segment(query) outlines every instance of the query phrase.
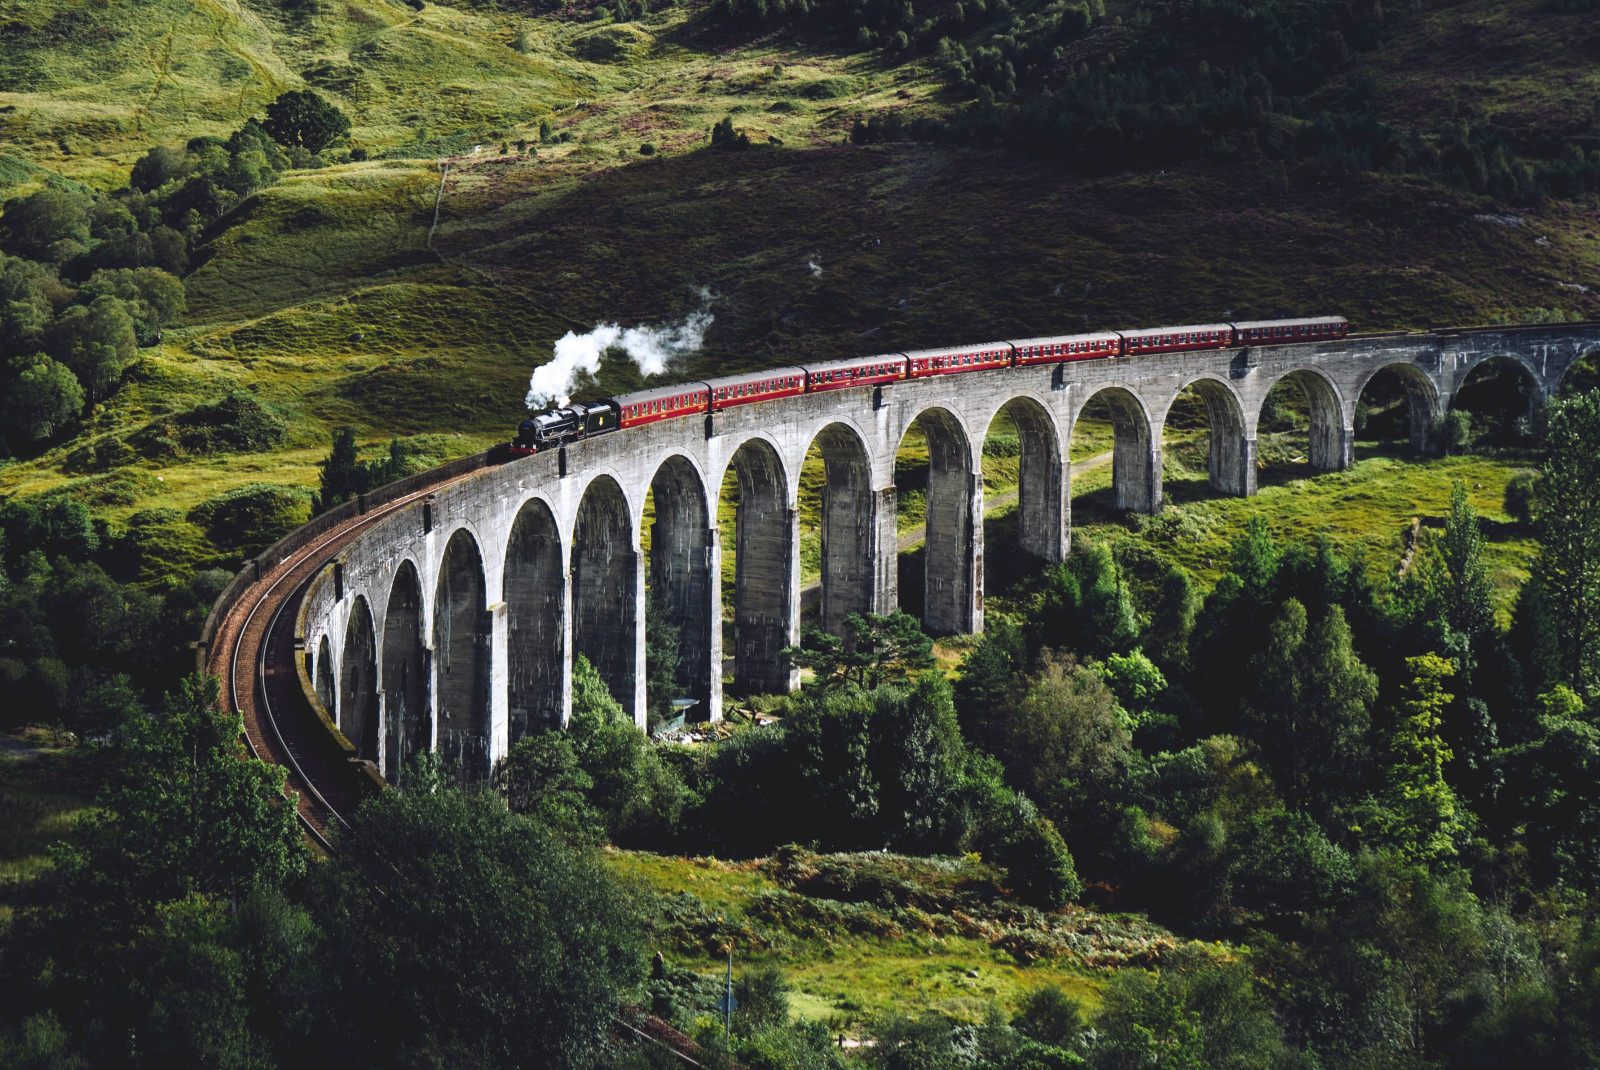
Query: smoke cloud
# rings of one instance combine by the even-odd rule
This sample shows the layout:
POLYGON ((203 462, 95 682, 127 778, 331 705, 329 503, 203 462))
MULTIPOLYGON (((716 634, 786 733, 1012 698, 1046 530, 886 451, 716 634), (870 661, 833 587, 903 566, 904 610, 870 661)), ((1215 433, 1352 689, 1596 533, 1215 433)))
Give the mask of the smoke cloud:
POLYGON ((813 258, 808 260, 807 267, 813 277, 820 277, 823 273, 823 267, 813 258))
POLYGON ((712 299, 709 291, 701 290, 702 306, 678 323, 657 327, 643 326, 623 328, 613 323, 598 324, 593 330, 581 335, 570 331, 555 343, 553 360, 534 369, 525 401, 529 409, 543 408, 554 402, 559 405, 567 405, 580 373, 598 374, 602 355, 612 348, 621 348, 646 377, 662 374, 674 359, 699 350, 715 316, 708 310, 712 299))

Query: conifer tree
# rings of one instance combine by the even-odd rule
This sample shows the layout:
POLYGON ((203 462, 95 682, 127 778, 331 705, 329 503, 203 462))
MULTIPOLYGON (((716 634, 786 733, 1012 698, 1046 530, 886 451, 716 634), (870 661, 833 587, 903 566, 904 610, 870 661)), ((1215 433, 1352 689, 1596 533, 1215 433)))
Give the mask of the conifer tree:
POLYGON ((1371 842, 1388 844, 1406 862, 1432 864, 1454 858, 1467 837, 1469 814, 1458 805, 1454 792, 1444 778, 1444 768, 1454 757, 1442 736, 1442 713, 1455 696, 1444 691, 1444 682, 1456 673, 1450 661, 1430 653, 1405 660, 1411 679, 1404 687, 1394 726, 1386 739, 1384 767, 1385 787, 1375 805, 1367 809, 1362 828, 1371 842))
POLYGON ((1540 550, 1530 576, 1539 597, 1535 635, 1539 637, 1534 655, 1544 687, 1565 683, 1592 701, 1600 692, 1600 499, 1595 490, 1600 487, 1600 390, 1558 403, 1551 410, 1548 434, 1550 453, 1544 467, 1537 524, 1540 550))
POLYGON ((1483 541, 1476 512, 1468 499, 1465 484, 1458 480, 1453 483, 1450 510, 1440 548, 1447 572, 1443 593, 1447 619, 1451 629, 1474 641, 1490 632, 1495 624, 1491 595, 1492 590, 1482 558, 1483 541))

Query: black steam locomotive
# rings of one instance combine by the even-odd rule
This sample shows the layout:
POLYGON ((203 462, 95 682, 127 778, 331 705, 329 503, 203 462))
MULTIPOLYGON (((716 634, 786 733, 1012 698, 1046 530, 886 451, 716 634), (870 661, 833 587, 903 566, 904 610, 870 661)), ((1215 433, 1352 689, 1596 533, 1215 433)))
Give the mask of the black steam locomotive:
POLYGON ((580 403, 542 412, 521 422, 512 444, 513 451, 520 453, 534 453, 539 447, 616 429, 619 424, 619 407, 616 401, 606 400, 592 403, 580 403))

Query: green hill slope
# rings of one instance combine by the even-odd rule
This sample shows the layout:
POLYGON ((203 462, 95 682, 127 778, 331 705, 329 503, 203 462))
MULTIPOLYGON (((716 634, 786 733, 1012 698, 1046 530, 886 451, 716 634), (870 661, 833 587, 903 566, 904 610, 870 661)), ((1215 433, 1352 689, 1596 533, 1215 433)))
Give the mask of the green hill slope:
MULTIPOLYGON (((1056 159, 921 140, 852 146, 849 130, 861 115, 955 116, 971 96, 931 47, 905 53, 858 47, 826 19, 747 24, 699 6, 669 7, 622 24, 586 15, 534 14, 518 5, 252 0, 0 0, 0 196, 62 183, 114 189, 146 148, 231 132, 284 89, 314 87, 351 116, 352 143, 379 158, 290 172, 207 231, 187 276, 188 312, 64 441, 0 470, 0 495, 66 488, 118 522, 154 508, 179 511, 245 483, 313 483, 333 425, 355 423, 365 443, 428 434, 425 456, 440 458, 500 440, 520 415, 527 376, 562 333, 604 321, 658 322, 684 315, 709 287, 715 316, 705 351, 672 371, 680 375, 941 342, 1152 322, 1341 311, 1363 329, 1522 318, 1536 308, 1595 318, 1600 219, 1592 199, 1509 205, 1423 177, 1329 168, 1309 156, 1288 173, 1269 154, 1084 178, 1056 159), (149 457, 131 445, 145 426, 242 387, 284 412, 288 435, 268 454, 149 457), (756 144, 738 153, 708 148, 709 126, 727 116, 756 144), (536 157, 499 151, 519 139, 537 144, 536 157)), ((1398 8, 1379 45, 1357 52, 1307 100, 1346 101, 1358 89, 1370 114, 1426 133, 1461 119, 1495 124, 1525 153, 1588 142, 1595 74, 1586 22, 1533 1, 1499 5, 1476 1, 1398 8)), ((1176 18, 1171 4, 1114 3, 1061 62, 1112 62, 1176 18)), ((630 365, 608 362, 592 392, 624 390, 639 382, 630 365)), ((991 24, 976 20, 962 39, 975 48, 991 24)), ((1311 121, 1287 114, 1272 121, 1292 133, 1311 121)), ((1283 0, 1265 7, 1292 14, 1310 0, 1283 0)), ((935 32, 949 13, 937 4, 926 15, 935 32)))

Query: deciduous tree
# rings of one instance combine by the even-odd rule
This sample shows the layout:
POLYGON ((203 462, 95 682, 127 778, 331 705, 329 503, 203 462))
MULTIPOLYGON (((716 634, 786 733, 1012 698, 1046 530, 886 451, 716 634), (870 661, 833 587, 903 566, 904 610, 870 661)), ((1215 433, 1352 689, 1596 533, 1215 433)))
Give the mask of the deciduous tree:
POLYGON ((311 90, 292 90, 281 95, 267 107, 265 120, 259 125, 281 145, 299 147, 315 153, 349 136, 351 125, 349 119, 336 107, 311 90))
POLYGON ((599 860, 508 809, 497 795, 445 788, 429 793, 387 792, 370 800, 354 815, 332 862, 320 872, 314 900, 328 939, 324 959, 328 990, 321 1002, 324 1043, 318 1057, 347 1066, 580 1067, 604 1044, 621 991, 644 978, 645 954, 640 919, 599 860))

